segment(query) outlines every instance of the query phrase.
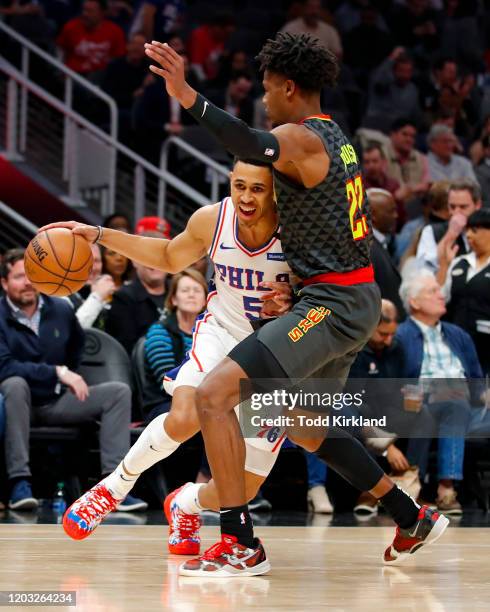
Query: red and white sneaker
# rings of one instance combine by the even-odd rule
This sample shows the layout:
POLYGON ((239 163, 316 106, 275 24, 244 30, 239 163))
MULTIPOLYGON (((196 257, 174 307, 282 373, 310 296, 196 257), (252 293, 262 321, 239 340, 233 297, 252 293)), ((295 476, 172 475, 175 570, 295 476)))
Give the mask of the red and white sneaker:
POLYGON ((169 524, 168 549, 170 553, 180 555, 195 555, 199 554, 201 541, 199 531, 201 524, 201 518, 199 514, 188 514, 183 512, 175 499, 178 493, 192 483, 186 483, 186 484, 172 492, 167 496, 164 502, 164 513, 169 524))
POLYGON ((397 527, 395 537, 392 544, 384 551, 384 563, 388 565, 395 565, 404 561, 412 554, 425 545, 432 544, 442 536, 449 523, 449 519, 438 512, 433 510, 424 504, 420 509, 417 521, 412 527, 405 529, 397 527))
POLYGON ((90 535, 108 514, 114 510, 121 501, 114 498, 108 490, 102 483, 98 483, 78 499, 68 508, 63 517, 63 526, 66 534, 72 538, 78 540, 84 539, 90 535))
POLYGON ((259 539, 255 538, 253 548, 248 548, 238 543, 236 537, 223 534, 221 541, 207 549, 201 557, 190 560, 181 565, 178 573, 183 576, 212 577, 220 578, 234 576, 250 577, 265 574, 270 570, 270 564, 266 557, 265 551, 259 539))

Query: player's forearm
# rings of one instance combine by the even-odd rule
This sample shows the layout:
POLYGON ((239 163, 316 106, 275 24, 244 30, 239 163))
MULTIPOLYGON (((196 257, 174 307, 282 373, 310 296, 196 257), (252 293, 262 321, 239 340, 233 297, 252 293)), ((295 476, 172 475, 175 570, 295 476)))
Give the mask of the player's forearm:
POLYGON ((103 228, 103 234, 98 243, 105 247, 123 255, 135 262, 151 268, 159 269, 168 272, 172 272, 172 267, 167 256, 167 248, 171 240, 134 235, 107 228, 103 228))
POLYGON ((271 163, 279 159, 279 144, 277 138, 270 132, 251 128, 242 120, 219 108, 187 85, 188 90, 179 95, 178 100, 197 122, 210 131, 231 154, 243 159, 251 159, 271 163))

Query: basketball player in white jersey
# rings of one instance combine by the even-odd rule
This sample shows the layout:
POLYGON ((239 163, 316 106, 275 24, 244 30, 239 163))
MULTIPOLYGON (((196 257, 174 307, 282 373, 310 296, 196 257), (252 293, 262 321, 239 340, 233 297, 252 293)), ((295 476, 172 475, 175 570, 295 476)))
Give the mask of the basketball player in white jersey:
MULTIPOLYGON (((237 161, 231 174, 231 195, 218 204, 204 207, 192 215, 184 232, 168 243, 165 262, 158 266, 175 273, 208 254, 215 267, 215 281, 208 297, 207 309, 196 323, 191 351, 174 378, 167 376, 165 389, 174 396, 170 413, 158 416, 151 422, 115 471, 76 501, 65 513, 63 523, 66 533, 76 540, 86 538, 130 491, 141 473, 176 450, 180 444, 198 432, 200 427, 194 402, 195 390, 210 371, 243 339, 253 331, 251 321, 259 319, 260 312, 276 316, 288 310, 289 292, 284 289, 284 283, 296 282, 285 260, 279 240, 271 171, 267 165, 237 161)), ((200 512, 205 509, 220 509, 214 481, 205 485, 189 483, 169 495, 165 501, 165 511, 169 524, 169 551, 175 554, 199 554, 200 512)), ((286 433, 278 428, 259 431, 259 437, 247 439, 246 479, 248 499, 252 499, 273 467, 286 433)), ((133 252, 128 246, 141 238, 103 228, 100 243, 133 257, 133 252)), ((92 241, 97 237, 98 229, 72 222, 65 224, 92 241)), ((145 238, 146 243, 140 243, 139 248, 150 249, 153 239, 145 238)))

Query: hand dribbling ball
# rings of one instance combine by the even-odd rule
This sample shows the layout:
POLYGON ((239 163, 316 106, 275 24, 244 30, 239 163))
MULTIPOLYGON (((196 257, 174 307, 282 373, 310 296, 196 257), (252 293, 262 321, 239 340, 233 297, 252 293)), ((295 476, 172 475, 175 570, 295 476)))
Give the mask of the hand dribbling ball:
POLYGON ((63 297, 76 292, 85 285, 92 269, 93 258, 90 244, 83 236, 76 234, 65 228, 54 228, 40 233, 33 238, 26 249, 24 258, 26 275, 35 289, 41 293, 52 296, 63 297))

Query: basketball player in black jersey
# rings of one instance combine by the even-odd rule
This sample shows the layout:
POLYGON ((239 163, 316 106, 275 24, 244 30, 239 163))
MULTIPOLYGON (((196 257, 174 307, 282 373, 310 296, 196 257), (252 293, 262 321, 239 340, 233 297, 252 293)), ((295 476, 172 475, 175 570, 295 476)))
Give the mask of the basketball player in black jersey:
MULTIPOLYGON (((239 381, 245 378, 273 378, 290 379, 325 378, 345 380, 354 358, 368 340, 380 317, 380 295, 375 283, 369 255, 370 230, 369 213, 356 152, 336 123, 321 112, 320 89, 334 85, 338 71, 336 57, 309 36, 279 33, 274 40, 267 41, 258 57, 263 71, 264 103, 274 129, 270 132, 251 129, 244 123, 213 105, 185 82, 183 58, 166 45, 155 42, 146 44, 146 53, 156 64, 150 69, 165 80, 167 91, 200 123, 212 132, 232 154, 272 163, 284 254, 293 271, 303 280, 297 302, 290 313, 269 323, 240 343, 219 366, 208 375, 197 392, 197 405, 208 458, 219 493, 222 540, 198 559, 186 562, 180 569, 180 574, 194 576, 250 576, 265 573, 271 568, 262 545, 253 535, 253 527, 246 504, 243 474, 244 443, 233 407, 239 403, 239 381)), ((317 452, 331 466, 360 490, 369 492, 381 501, 398 525, 394 541, 384 554, 385 564, 398 562, 424 545, 435 541, 445 530, 449 520, 425 506, 421 508, 389 479, 359 443, 343 431, 330 429, 317 452)))

